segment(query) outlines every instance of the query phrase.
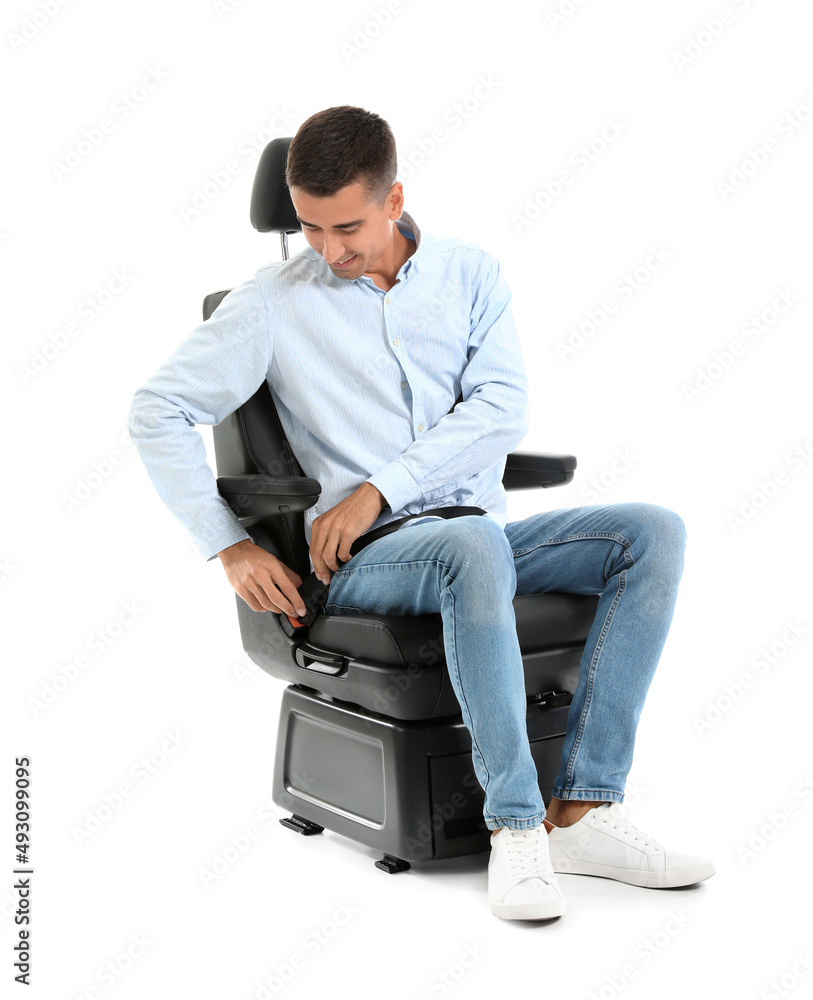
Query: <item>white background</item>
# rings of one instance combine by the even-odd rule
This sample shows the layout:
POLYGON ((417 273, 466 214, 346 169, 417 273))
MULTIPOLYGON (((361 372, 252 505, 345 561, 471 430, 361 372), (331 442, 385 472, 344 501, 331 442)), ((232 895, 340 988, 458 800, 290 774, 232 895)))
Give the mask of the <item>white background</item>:
POLYGON ((3 7, 2 187, 4 514, 0 545, 4 647, 0 936, 3 990, 12 980, 13 757, 30 755, 33 774, 33 987, 28 996, 252 998, 280 993, 263 985, 299 952, 306 958, 282 995, 434 996, 701 997, 809 996, 813 976, 796 958, 811 946, 809 917, 811 809, 810 697, 811 317, 811 169, 813 158, 812 16, 806 0, 562 3, 400 2, 382 29, 384 2, 296 4, 73 0, 44 15, 39 2, 14 0, 3 7), (486 854, 389 877, 373 866, 378 854, 333 833, 304 839, 272 820, 227 873, 206 887, 200 877, 268 805, 281 683, 254 667, 242 651, 233 593, 217 560, 207 564, 162 504, 125 433, 131 395, 199 322, 206 293, 235 286, 279 254, 279 238, 254 232, 247 213, 256 160, 238 152, 256 136, 290 135, 318 109, 355 103, 384 116, 396 135, 408 210, 426 233, 469 237, 495 252, 509 282, 532 385, 532 426, 521 448, 577 454, 577 478, 564 490, 509 495, 510 519, 563 505, 644 500, 673 507, 688 525, 686 566, 675 619, 640 723, 628 801, 629 816, 670 848, 712 856, 718 874, 697 888, 660 892, 579 876, 562 876, 569 912, 550 923, 500 921, 487 908, 486 854), (617 305, 564 360, 557 348, 610 297, 617 305), (181 212, 231 159, 238 170, 189 220, 181 212), (133 792, 93 833, 79 833, 124 782, 133 792), (99 312, 89 306, 122 270, 129 276, 99 312), (81 143, 106 117, 115 125, 95 146, 81 143), (638 267, 640 288, 622 297, 619 284, 638 267), (544 194, 566 168, 572 180, 557 197, 544 194), (764 333, 750 340, 745 325, 761 315, 764 333), (793 302, 782 314, 769 311, 780 292, 793 302), (599 141, 608 120, 618 123, 614 142, 599 141), (137 763, 150 755, 162 764, 147 775, 137 763), (183 742, 167 756, 161 749, 172 732, 183 742), (572 157, 594 142, 586 169, 572 157), (516 227, 534 198, 536 219, 516 227), (87 152, 66 171, 70 147, 87 152), (70 506, 89 476, 96 486, 70 506), (666 260, 647 269, 652 247, 666 260))

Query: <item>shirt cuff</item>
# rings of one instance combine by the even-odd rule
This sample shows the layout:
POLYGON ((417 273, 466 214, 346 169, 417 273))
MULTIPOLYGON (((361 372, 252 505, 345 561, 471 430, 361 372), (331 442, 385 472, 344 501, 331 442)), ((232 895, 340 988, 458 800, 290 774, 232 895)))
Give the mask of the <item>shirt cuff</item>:
POLYGON ((397 458, 367 480, 382 493, 393 513, 399 512, 409 503, 421 498, 422 492, 417 482, 412 475, 397 458))
POLYGON ((226 505, 205 520, 197 523, 189 530, 193 540, 199 551, 208 562, 214 559, 224 548, 246 539, 251 538, 232 510, 226 505))

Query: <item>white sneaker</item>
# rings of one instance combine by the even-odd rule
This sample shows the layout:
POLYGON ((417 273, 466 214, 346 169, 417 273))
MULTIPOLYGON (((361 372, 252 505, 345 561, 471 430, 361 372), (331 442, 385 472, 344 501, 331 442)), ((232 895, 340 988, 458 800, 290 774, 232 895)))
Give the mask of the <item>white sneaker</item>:
POLYGON ((661 888, 689 885, 707 879, 716 873, 712 860, 678 853, 667 849, 654 838, 646 834, 627 818, 622 805, 617 802, 605 802, 589 810, 578 822, 567 827, 555 827, 548 836, 552 866, 555 872, 601 876, 644 887, 661 888))
POLYGON ((491 852, 488 868, 488 894, 492 914, 505 919, 544 919, 562 915, 567 905, 551 865, 547 835, 544 825, 529 830, 513 830, 506 827, 491 836, 491 852))

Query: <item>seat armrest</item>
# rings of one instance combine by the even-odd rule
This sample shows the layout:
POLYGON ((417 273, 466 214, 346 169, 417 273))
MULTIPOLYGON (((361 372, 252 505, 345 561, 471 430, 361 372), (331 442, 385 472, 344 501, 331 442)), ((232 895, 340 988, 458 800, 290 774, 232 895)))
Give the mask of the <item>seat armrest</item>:
POLYGON ((572 479, 577 463, 576 456, 555 453, 513 452, 507 456, 502 482, 505 490, 517 490, 554 487, 569 483, 572 479))
POLYGON ((315 505, 321 493, 321 484, 315 479, 303 477, 280 478, 257 473, 217 477, 218 490, 238 517, 252 518, 301 512, 315 505))

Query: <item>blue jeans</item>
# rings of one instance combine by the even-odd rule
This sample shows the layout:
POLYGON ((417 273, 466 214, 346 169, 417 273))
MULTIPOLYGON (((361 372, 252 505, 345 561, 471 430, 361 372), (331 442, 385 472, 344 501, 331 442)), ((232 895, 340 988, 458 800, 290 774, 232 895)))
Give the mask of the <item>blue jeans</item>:
POLYGON ((524 673, 512 601, 514 596, 546 592, 601 595, 581 660, 579 682, 570 707, 560 769, 552 790, 555 798, 622 802, 640 714, 671 623, 683 566, 686 532, 682 518, 670 509, 649 503, 616 503, 542 512, 502 527, 490 517, 470 516, 409 524, 367 546, 332 575, 325 613, 441 614, 447 668, 471 739, 474 770, 485 794, 484 819, 488 828, 528 829, 539 825, 546 814, 527 734, 524 673))

